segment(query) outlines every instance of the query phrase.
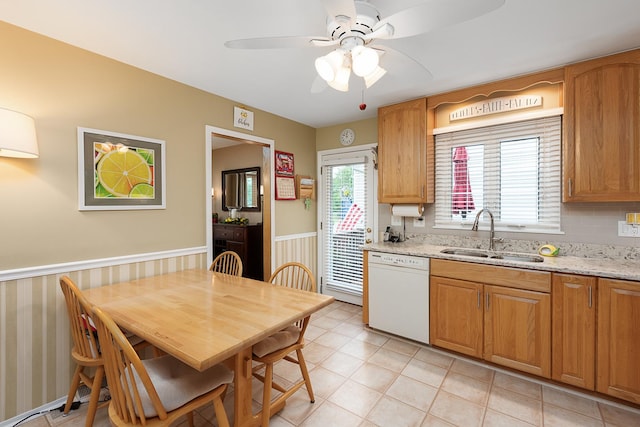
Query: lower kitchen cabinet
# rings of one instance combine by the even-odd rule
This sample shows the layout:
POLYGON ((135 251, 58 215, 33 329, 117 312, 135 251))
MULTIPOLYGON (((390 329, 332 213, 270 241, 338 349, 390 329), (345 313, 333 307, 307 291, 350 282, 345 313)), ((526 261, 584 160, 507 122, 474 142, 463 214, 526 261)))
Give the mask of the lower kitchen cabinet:
POLYGON ((484 359, 494 363, 509 367, 540 376, 550 378, 551 372, 551 340, 550 336, 551 328, 551 296, 547 293, 496 286, 487 285, 484 287, 485 297, 484 330, 484 359))
POLYGON ((550 273, 443 260, 431 261, 431 285, 430 326, 431 344, 543 377, 551 378, 551 316, 550 273), (486 283, 478 283, 472 279, 480 277, 486 283), (530 286, 535 290, 518 288, 530 286), (512 282, 513 287, 503 285, 512 282))
POLYGON ((640 283, 622 280, 604 279, 600 278, 598 282, 598 314, 597 335, 598 341, 596 391, 640 404, 640 283))
POLYGON ((481 301, 483 289, 483 285, 467 281, 433 276, 430 279, 430 338, 431 344, 471 356, 481 358, 483 347, 483 313, 481 301))
POLYGON ((552 279, 552 293, 553 297, 552 320, 552 379, 586 389, 595 390, 596 312, 596 306, 595 302, 597 278, 593 277, 554 273, 552 279))
POLYGON ((432 259, 430 273, 430 343, 435 346, 584 389, 598 392, 640 405, 640 282, 543 271, 440 259, 432 259))

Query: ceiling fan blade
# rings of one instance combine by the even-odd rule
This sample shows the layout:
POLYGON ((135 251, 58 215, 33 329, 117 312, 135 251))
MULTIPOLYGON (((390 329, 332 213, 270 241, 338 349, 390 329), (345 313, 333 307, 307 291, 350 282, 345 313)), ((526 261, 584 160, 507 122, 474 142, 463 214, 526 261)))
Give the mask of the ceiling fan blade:
POLYGON ((322 0, 322 3, 326 11, 329 18, 333 18, 337 16, 344 16, 348 17, 353 21, 357 15, 354 0, 322 0))
POLYGON ((225 47, 235 49, 268 49, 291 48, 302 48, 320 46, 327 46, 335 43, 336 42, 326 37, 320 36, 316 37, 312 36, 292 36, 290 37, 269 37, 231 40, 224 43, 225 47))
MULTIPOLYGON (((371 48, 377 51, 382 63, 384 57, 382 56, 386 53, 390 53, 390 56, 396 55, 400 55, 408 59, 417 65, 422 69, 425 74, 425 78, 431 80, 433 76, 429 69, 428 69, 421 63, 412 57, 398 50, 385 45, 386 46, 376 45, 371 46, 371 48)), ((394 60, 391 57, 389 61, 390 62, 394 60)))
POLYGON ((403 10, 383 19, 376 25, 375 30, 387 24, 391 24, 394 30, 393 35, 388 39, 395 39, 414 36, 432 31, 472 19, 490 12, 499 8, 504 4, 506 0, 434 0, 430 0, 422 4, 403 10))

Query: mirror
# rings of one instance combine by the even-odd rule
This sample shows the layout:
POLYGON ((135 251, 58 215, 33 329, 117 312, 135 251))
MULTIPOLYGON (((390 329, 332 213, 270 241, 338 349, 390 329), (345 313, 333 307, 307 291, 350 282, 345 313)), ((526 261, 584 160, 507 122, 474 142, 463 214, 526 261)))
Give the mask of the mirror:
POLYGON ((230 209, 238 209, 242 211, 258 212, 261 210, 260 201, 260 167, 254 167, 250 168, 240 169, 222 171, 222 210, 227 211, 230 209))

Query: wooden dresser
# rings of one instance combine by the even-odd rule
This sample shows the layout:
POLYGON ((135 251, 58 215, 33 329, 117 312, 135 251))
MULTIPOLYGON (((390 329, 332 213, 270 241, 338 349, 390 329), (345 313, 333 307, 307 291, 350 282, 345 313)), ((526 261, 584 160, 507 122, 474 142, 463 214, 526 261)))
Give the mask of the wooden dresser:
POLYGON ((243 265, 243 276, 245 277, 263 280, 263 231, 262 224, 250 225, 241 225, 233 224, 217 223, 213 225, 213 249, 214 257, 223 252, 229 250, 236 252, 241 258, 243 265))

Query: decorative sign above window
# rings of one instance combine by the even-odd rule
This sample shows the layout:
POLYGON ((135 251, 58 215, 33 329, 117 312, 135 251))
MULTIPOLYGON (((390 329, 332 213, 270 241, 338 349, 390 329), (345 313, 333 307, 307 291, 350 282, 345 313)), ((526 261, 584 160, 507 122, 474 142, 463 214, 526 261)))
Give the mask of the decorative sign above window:
POLYGON ((531 108, 542 107, 542 96, 536 95, 521 95, 519 96, 510 96, 490 99, 465 106, 451 112, 449 116, 450 121, 466 119, 493 114, 531 108))
POLYGON ((234 127, 240 128, 253 131, 254 125, 254 114, 253 112, 240 107, 234 107, 234 127))

